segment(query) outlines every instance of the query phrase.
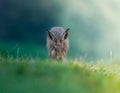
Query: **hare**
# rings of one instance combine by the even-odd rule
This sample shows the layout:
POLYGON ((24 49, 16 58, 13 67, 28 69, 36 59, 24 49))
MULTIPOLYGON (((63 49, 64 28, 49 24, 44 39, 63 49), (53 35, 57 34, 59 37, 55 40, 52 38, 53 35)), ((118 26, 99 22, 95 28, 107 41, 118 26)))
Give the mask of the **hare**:
POLYGON ((68 37, 69 27, 67 30, 63 30, 65 29, 61 27, 52 27, 51 30, 48 31, 47 36, 47 45, 49 57, 52 59, 63 60, 65 57, 68 51, 69 47, 69 42, 68 37))

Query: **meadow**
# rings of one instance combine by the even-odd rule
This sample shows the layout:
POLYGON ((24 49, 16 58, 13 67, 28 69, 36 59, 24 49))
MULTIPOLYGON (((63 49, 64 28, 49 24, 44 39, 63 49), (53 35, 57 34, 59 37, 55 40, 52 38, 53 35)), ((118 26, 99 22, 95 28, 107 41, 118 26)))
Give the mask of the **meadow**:
POLYGON ((120 10, 120 0, 0 0, 0 93, 120 93, 120 57, 120 10), (47 54, 46 41, 47 32, 53 27, 59 26, 65 29, 70 28, 69 37, 69 43, 70 47, 65 61, 64 62, 52 60, 49 59, 47 54))
POLYGON ((46 59, 34 58, 18 58, 18 59, 10 57, 8 58, 1 57, 0 60, 0 93, 119 93, 120 91, 120 85, 119 62, 118 64, 119 61, 113 64, 108 62, 106 64, 101 62, 93 63, 87 63, 81 60, 68 60, 64 61, 64 62, 46 59))

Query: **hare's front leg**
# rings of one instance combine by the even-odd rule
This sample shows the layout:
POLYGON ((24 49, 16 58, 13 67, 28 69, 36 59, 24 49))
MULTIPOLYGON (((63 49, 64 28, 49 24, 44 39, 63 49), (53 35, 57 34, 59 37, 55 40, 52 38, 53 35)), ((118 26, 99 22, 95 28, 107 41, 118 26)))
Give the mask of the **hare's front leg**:
POLYGON ((50 55, 49 55, 51 59, 55 59, 56 58, 55 51, 56 50, 51 50, 50 53, 50 55))

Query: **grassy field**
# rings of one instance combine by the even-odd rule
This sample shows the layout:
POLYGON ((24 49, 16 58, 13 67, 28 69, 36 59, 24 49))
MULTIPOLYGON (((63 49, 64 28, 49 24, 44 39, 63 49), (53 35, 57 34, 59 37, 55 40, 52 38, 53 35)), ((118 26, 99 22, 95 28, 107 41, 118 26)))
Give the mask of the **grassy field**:
POLYGON ((119 68, 119 64, 112 64, 112 63, 108 65, 107 64, 99 63, 95 64, 82 62, 83 61, 77 61, 73 60, 67 61, 63 63, 55 61, 47 60, 42 60, 38 58, 34 59, 30 58, 31 59, 25 58, 27 59, 17 59, 17 60, 13 58, 0 58, 0 93, 120 93, 120 77, 119 73, 120 69, 119 68))

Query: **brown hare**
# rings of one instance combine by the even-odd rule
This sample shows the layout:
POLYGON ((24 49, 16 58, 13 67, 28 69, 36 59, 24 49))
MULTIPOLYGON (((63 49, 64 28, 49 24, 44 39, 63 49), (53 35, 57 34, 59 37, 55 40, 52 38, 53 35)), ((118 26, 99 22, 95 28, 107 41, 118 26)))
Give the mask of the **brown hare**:
POLYGON ((66 30, 65 30, 61 27, 52 27, 50 31, 48 31, 47 36, 47 45, 49 57, 52 59, 63 60, 64 59, 69 48, 69 43, 68 36, 69 28, 66 30))

